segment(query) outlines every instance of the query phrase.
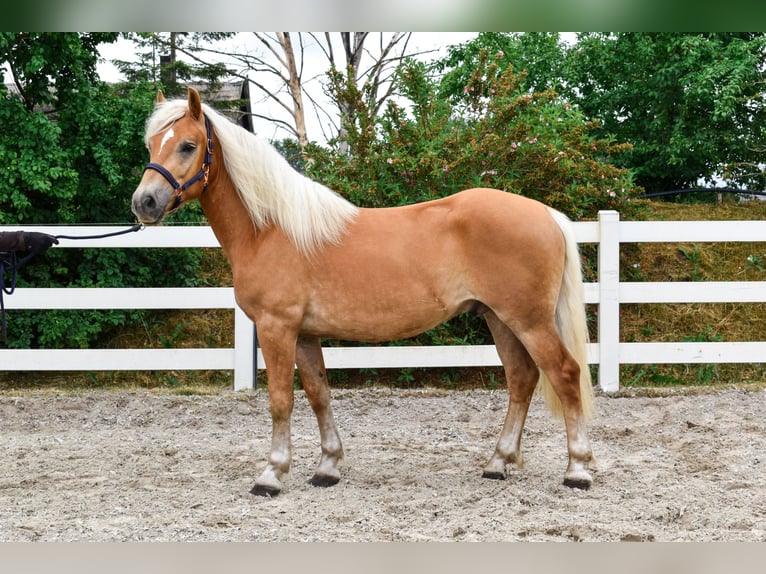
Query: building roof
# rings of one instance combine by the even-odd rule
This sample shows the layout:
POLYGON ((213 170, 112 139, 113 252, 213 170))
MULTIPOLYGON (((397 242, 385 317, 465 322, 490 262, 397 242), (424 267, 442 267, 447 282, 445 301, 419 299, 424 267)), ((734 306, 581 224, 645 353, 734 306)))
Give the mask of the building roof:
MULTIPOLYGON (((209 85, 205 83, 191 83, 187 85, 194 88, 199 92, 204 100, 210 103, 217 109, 232 119, 247 130, 253 133, 253 129, 249 88, 249 82, 242 80, 234 82, 219 83, 213 90, 209 90, 209 85)), ((19 96, 20 92, 15 83, 6 83, 5 86, 9 94, 19 96)), ((51 85, 50 90, 55 90, 55 86, 51 85)))

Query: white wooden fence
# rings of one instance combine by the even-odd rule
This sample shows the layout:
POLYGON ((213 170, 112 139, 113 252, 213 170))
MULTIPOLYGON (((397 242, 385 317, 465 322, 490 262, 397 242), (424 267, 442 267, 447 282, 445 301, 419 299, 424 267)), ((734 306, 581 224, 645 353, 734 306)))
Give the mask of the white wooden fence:
MULTIPOLYGON (((597 222, 577 222, 575 228, 578 242, 599 244, 598 282, 585 284, 586 303, 598 305, 598 342, 588 344, 588 361, 599 366, 598 381, 604 392, 619 390, 619 365, 625 364, 694 363, 749 363, 766 362, 766 342, 715 342, 629 343, 620 341, 619 308, 622 303, 679 303, 766 302, 766 282, 619 282, 619 247, 621 243, 648 242, 766 242, 766 221, 620 222, 618 212, 602 211, 597 222)), ((9 313, 16 309, 235 309, 234 346, 229 348, 159 349, 0 349, 0 370, 26 371, 212 370, 234 370, 234 389, 252 388, 254 381, 254 360, 260 370, 265 367, 260 351, 256 349, 253 325, 235 303, 232 287, 201 288, 18 288, 13 295, 4 297, 9 313)), ((330 347, 324 350, 327 368, 382 368, 496 366, 500 364, 493 345, 461 346, 330 347)), ((202 226, 180 227, 150 227, 139 232, 100 240, 61 240, 58 248, 219 247, 210 228, 202 226)), ((118 227, 54 227, 38 226, 24 230, 72 236, 110 233, 118 227)), ((8 226, 0 229, 12 231, 20 228, 8 226)))

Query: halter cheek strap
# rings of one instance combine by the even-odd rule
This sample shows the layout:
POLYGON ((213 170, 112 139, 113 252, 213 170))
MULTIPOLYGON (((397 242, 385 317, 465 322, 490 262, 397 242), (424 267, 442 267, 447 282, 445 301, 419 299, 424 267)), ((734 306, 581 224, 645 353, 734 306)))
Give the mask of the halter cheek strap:
POLYGON ((205 116, 205 120, 207 143, 204 162, 200 170, 189 180, 181 185, 166 168, 160 164, 156 163, 150 163, 145 166, 144 171, 149 170, 154 170, 161 174, 176 191, 176 195, 172 205, 167 212, 171 213, 178 209, 184 201, 183 194, 189 187, 198 181, 203 180, 203 192, 207 189, 210 164, 212 163, 213 155, 213 142, 211 125, 209 119, 205 116))

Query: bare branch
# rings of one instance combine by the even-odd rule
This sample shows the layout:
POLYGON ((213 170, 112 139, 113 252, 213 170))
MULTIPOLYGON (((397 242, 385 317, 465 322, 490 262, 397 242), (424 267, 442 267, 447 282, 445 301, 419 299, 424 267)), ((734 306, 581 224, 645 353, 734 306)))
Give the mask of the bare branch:
POLYGON ((273 40, 266 34, 255 32, 253 34, 279 62, 282 67, 287 67, 288 63, 286 62, 283 54, 276 50, 272 44, 275 40, 280 46, 284 47, 283 40, 283 33, 277 33, 277 39, 273 40))
POLYGON ((288 122, 275 118, 256 113, 251 113, 250 116, 262 119, 274 124, 286 130, 294 136, 298 137, 297 136, 294 126, 288 122))
POLYGON ((324 33, 326 44, 327 42, 327 48, 324 47, 321 42, 316 41, 319 44, 326 56, 332 67, 335 65, 334 55, 332 45, 330 34, 328 31, 324 33))
MULTIPOLYGON (((374 117, 379 114, 386 101, 395 94, 394 79, 397 67, 405 57, 418 55, 408 53, 411 32, 380 33, 375 43, 370 45, 372 32, 315 33, 255 32, 250 36, 249 48, 238 50, 224 49, 214 46, 182 46, 177 49, 194 62, 208 65, 225 63, 229 76, 249 81, 252 95, 259 94, 263 101, 273 102, 278 107, 280 119, 267 113, 253 114, 253 117, 270 121, 280 130, 285 129, 292 137, 296 137, 304 150, 308 140, 306 121, 306 104, 314 109, 311 113, 325 139, 339 138, 342 144, 344 121, 355 121, 356 109, 350 102, 343 103, 331 96, 336 108, 327 105, 327 70, 336 68, 359 86, 366 99, 367 113, 374 117), (317 55, 328 64, 325 68, 309 67, 312 53, 315 61, 317 55)), ((157 36, 153 39, 167 46, 167 39, 157 36)))

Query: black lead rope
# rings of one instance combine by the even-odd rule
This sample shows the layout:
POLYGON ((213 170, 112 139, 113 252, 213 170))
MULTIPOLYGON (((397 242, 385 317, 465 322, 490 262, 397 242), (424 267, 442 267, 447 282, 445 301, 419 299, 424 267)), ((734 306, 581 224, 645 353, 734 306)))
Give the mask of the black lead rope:
MULTIPOLYGON (((18 271, 33 257, 38 253, 33 251, 20 260, 17 260, 16 252, 12 252, 4 254, 0 253, 0 340, 6 341, 7 337, 7 324, 5 307, 4 302, 4 294, 11 295, 15 292, 17 275, 18 271), (10 271, 10 282, 8 287, 5 282, 6 269, 10 271), (3 259, 4 255, 9 257, 3 259)), ((145 226, 141 223, 137 223, 127 229, 109 233, 93 235, 76 236, 64 235, 58 235, 52 236, 58 239, 77 240, 102 239, 126 234, 139 231, 145 226)))
POLYGON ((15 252, 10 252, 10 260, 0 258, 0 324, 0 336, 4 342, 7 337, 7 331, 6 316, 4 302, 4 294, 11 295, 15 290, 17 265, 15 252), (11 272, 10 281, 10 286, 6 288, 5 281, 5 272, 7 264, 10 264, 9 268, 11 272))
POLYGON ((115 232, 96 235, 77 236, 61 235, 55 235, 55 239, 79 240, 94 239, 102 239, 121 235, 139 231, 145 226, 141 223, 137 223, 127 229, 115 232))

